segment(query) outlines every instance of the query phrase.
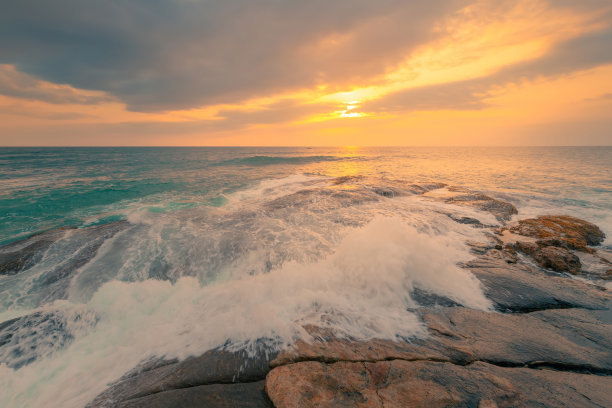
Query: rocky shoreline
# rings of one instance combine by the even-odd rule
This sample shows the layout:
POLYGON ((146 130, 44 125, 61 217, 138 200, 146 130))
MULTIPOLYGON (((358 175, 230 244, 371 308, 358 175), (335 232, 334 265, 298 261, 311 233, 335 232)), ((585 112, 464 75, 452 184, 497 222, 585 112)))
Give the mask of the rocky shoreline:
MULTIPOLYGON (((502 227, 484 225, 472 218, 453 218, 456 222, 487 229, 489 243, 469 243, 475 258, 461 266, 469 270, 482 282, 486 296, 493 302, 494 311, 481 311, 462 307, 450 299, 416 288, 411 297, 420 305, 409 311, 416 313, 428 329, 428 338, 359 341, 336 337, 332 332, 316 327, 305 327, 314 340, 310 343, 299 340, 291 348, 275 352, 263 347, 255 356, 219 349, 180 361, 160 359, 144 362, 127 373, 89 403, 87 407, 392 407, 436 407, 459 406, 484 408, 528 406, 557 407, 612 407, 612 296, 602 284, 612 278, 610 255, 593 247, 603 242, 605 236, 597 226, 577 218, 561 215, 508 222, 517 211, 512 204, 461 188, 447 188, 444 195, 433 194, 430 199, 456 205, 465 205, 489 212, 502 223, 502 227)), ((15 244, 0 251, 0 273, 13 274, 30 264, 36 255, 34 249, 48 244, 44 233, 28 244, 15 244)), ((386 200, 406 193, 427 195, 433 188, 398 186, 371 190, 386 200)), ((11 344, 11 327, 19 324, 19 318, 0 324, 0 352, 11 344)), ((125 226, 106 227, 111 235, 125 226)), ((338 179, 338 184, 351 181, 338 179)))

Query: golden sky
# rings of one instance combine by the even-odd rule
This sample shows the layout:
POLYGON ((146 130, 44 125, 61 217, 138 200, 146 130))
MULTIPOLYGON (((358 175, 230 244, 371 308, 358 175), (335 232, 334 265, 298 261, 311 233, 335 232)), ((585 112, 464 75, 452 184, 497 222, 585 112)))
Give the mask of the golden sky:
POLYGON ((506 145, 611 145, 612 137, 612 4, 608 0, 506 1, 437 0, 428 2, 351 0, 323 1, 234 0, 218 1, 175 0, 116 2, 61 0, 34 7, 27 0, 0 5, 0 145, 506 145))

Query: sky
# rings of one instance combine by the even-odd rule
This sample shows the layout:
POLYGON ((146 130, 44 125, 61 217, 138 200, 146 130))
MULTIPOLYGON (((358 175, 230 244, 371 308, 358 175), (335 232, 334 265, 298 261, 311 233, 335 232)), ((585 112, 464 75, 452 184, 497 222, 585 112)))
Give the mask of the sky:
POLYGON ((608 0, 513 0, 307 0, 8 0, 0 3, 0 146, 123 145, 282 145, 370 145, 612 145, 612 2, 608 0))

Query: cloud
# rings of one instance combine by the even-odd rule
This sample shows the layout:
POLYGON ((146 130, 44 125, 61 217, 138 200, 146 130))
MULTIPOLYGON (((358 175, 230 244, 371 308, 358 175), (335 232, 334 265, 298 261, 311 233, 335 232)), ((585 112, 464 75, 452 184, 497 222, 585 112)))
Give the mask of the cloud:
POLYGON ((96 104, 110 101, 113 99, 101 92, 84 91, 75 89, 67 85, 58 85, 40 80, 30 75, 17 71, 14 66, 8 65, 0 65, 0 95, 26 99, 38 100, 55 104, 96 104))
MULTIPOLYGON (((308 1, 286 0, 58 0, 51 2, 22 0, 5 2, 0 8, 0 64, 0 94, 60 104, 93 104, 113 99, 126 103, 129 110, 149 112, 238 103, 252 98, 326 86, 326 92, 342 91, 361 84, 373 85, 421 47, 449 34, 453 27, 444 24, 465 19, 465 14, 455 13, 469 4, 476 4, 470 15, 476 25, 491 23, 486 19, 505 15, 509 3, 500 4, 493 1, 437 0, 426 2, 399 0, 314 0, 308 1)), ((474 110, 486 108, 491 90, 524 79, 560 75, 612 62, 612 31, 608 29, 580 36, 558 44, 542 57, 506 67, 484 77, 398 91, 364 103, 359 110, 368 112, 453 109, 474 110)), ((257 110, 225 109, 216 114, 221 118, 204 126, 208 129, 238 129, 253 124, 295 121, 307 116, 343 109, 326 104, 315 105, 282 100, 257 110)), ((544 3, 540 16, 544 24, 548 11, 562 8, 593 14, 592 21, 610 22, 609 0, 559 1, 544 3)), ((203 126, 202 121, 196 121, 193 126, 203 126)))
POLYGON ((612 27, 581 36, 559 44, 543 57, 507 66, 487 76, 478 78, 436 85, 418 87, 394 92, 363 104, 360 108, 366 112, 402 112, 452 109, 457 110, 475 110, 487 108, 491 106, 489 99, 500 88, 504 88, 511 84, 518 84, 526 80, 531 81, 544 77, 550 79, 604 65, 612 64, 612 27))
POLYGON ((365 112, 395 112, 418 111, 444 110, 448 109, 457 110, 476 110, 485 108, 490 105, 483 100, 487 97, 486 92, 494 81, 478 79, 445 84, 420 87, 392 93, 381 98, 367 102, 361 106, 361 110, 365 112))
POLYGON ((435 0, 424 2, 397 0, 314 0, 306 1, 258 0, 129 0, 58 0, 51 2, 22 0, 4 2, 0 14, 0 62, 14 65, 21 71, 48 81, 78 88, 104 91, 124 101, 131 110, 147 111, 179 109, 221 103, 232 103, 264 94, 314 87, 320 84, 331 84, 340 87, 380 74, 403 59, 416 47, 436 35, 432 29, 436 20, 466 4, 465 0, 435 0))

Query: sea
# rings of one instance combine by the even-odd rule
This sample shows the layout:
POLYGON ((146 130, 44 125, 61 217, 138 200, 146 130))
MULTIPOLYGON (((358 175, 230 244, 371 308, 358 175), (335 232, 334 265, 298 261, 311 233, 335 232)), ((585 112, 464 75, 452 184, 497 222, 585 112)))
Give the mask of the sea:
POLYGON ((217 347, 254 353, 288 347, 297 339, 309 340, 304 325, 327 327, 341 337, 401 339, 427 335, 425 327, 410 309, 417 306, 410 295, 416 287, 445 296, 465 306, 485 310, 492 308, 478 280, 459 264, 472 258, 467 241, 488 242, 487 229, 455 221, 466 216, 490 227, 504 223, 490 213, 440 200, 449 186, 469 189, 512 204, 519 210, 511 221, 549 214, 569 214, 597 224, 607 235, 603 248, 612 251, 612 147, 88 147, 46 148, 0 148, 0 251, 26 245, 28 237, 47 237, 47 244, 21 273, 0 275, 0 332, 12 318, 29 317, 32 323, 0 339, 0 407, 83 407, 109 385, 141 362, 160 357, 182 359, 217 347))

